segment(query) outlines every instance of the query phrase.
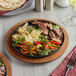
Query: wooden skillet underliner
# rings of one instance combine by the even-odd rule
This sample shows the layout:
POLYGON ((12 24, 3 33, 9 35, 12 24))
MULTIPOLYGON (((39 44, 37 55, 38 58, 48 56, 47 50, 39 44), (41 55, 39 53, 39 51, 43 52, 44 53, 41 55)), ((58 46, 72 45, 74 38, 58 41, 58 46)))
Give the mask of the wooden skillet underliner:
POLYGON ((50 20, 44 19, 28 19, 30 20, 26 20, 19 23, 13 26, 8 32, 6 36, 6 46, 10 54, 15 57, 15 58, 25 62, 32 63, 44 63, 49 62, 56 59, 61 56, 63 55, 67 48, 68 47, 69 39, 68 35, 64 28, 58 24, 50 20), (50 22, 56 24, 61 28, 64 33, 64 42, 60 49, 54 54, 51 55, 46 57, 38 58, 32 58, 24 56, 17 52, 13 47, 11 43, 10 38, 11 34, 15 28, 24 23, 29 21, 33 21, 34 20, 41 20, 50 22))
POLYGON ((1 53, 0 52, 0 57, 3 61, 6 67, 7 72, 6 76, 12 76, 12 72, 11 67, 8 61, 5 56, 1 53))

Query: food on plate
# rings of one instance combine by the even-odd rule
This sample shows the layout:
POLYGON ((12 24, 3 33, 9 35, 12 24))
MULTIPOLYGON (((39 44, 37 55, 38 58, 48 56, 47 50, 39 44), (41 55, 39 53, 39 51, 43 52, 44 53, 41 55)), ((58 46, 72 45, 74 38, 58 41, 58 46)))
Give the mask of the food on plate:
POLYGON ((46 22, 36 20, 32 21, 31 21, 29 25, 29 22, 27 22, 22 26, 18 27, 18 28, 14 34, 12 36, 13 46, 19 50, 22 54, 34 56, 44 56, 50 54, 51 54, 57 51, 57 49, 59 49, 63 43, 64 39, 63 33, 61 29, 58 25, 48 22, 44 21, 46 22))
POLYGON ((0 11, 8 11, 16 9, 22 6, 26 1, 27 0, 0 0, 0 11))
POLYGON ((6 72, 5 65, 2 59, 0 57, 0 76, 6 76, 6 72))

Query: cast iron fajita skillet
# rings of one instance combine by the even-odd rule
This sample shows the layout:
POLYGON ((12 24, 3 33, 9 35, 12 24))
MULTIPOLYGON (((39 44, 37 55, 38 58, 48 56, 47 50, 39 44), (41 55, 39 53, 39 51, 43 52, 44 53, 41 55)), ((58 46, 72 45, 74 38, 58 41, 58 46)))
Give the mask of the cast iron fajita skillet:
MULTIPOLYGON (((41 56, 42 55, 36 55, 32 56, 27 54, 24 54, 19 50, 20 49, 14 46, 13 46, 13 42, 14 43, 12 39, 12 35, 16 34, 16 32, 18 28, 23 26, 25 23, 22 24, 15 28, 11 34, 11 43, 14 48, 16 51, 25 56, 35 58, 45 57, 53 54, 57 52, 62 46, 64 42, 64 33, 61 28, 59 29, 62 31, 63 35, 63 41, 61 45, 60 44, 60 48, 59 48, 55 51, 50 54, 41 56)), ((42 20, 38 20, 36 21, 46 22, 51 23, 48 21, 42 20)), ((34 20, 30 21, 29 20, 28 25, 31 25, 31 21, 32 23, 33 21, 34 20)), ((54 24, 53 22, 52 24, 54 24)))

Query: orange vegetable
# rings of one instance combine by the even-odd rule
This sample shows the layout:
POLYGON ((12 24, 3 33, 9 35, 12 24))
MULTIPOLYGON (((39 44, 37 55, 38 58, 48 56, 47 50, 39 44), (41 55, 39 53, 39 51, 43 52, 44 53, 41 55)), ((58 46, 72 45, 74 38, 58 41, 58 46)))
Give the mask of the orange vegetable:
POLYGON ((48 44, 50 44, 50 42, 47 42, 46 47, 45 45, 45 49, 49 48, 48 44))
POLYGON ((29 51, 27 51, 20 49, 23 54, 29 54, 29 51))
POLYGON ((23 54, 29 54, 29 51, 24 51, 26 52, 22 51, 23 54))
POLYGON ((25 48, 23 48, 21 49, 26 51, 28 49, 25 48))
POLYGON ((17 47, 24 47, 25 48, 27 46, 23 45, 17 45, 17 47))
POLYGON ((31 52, 33 52, 36 48, 37 47, 33 47, 32 49, 31 47, 31 52))
POLYGON ((28 44, 28 41, 25 42, 28 44))
POLYGON ((56 49, 56 47, 51 47, 52 49, 56 49))

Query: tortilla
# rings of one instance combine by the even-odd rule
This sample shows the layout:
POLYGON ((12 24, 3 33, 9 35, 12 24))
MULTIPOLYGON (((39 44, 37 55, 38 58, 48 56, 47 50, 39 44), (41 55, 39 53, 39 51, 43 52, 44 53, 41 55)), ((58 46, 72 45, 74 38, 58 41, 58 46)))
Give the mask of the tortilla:
POLYGON ((16 9, 22 6, 26 1, 27 0, 0 0, 0 10, 3 11, 8 11, 16 9))

